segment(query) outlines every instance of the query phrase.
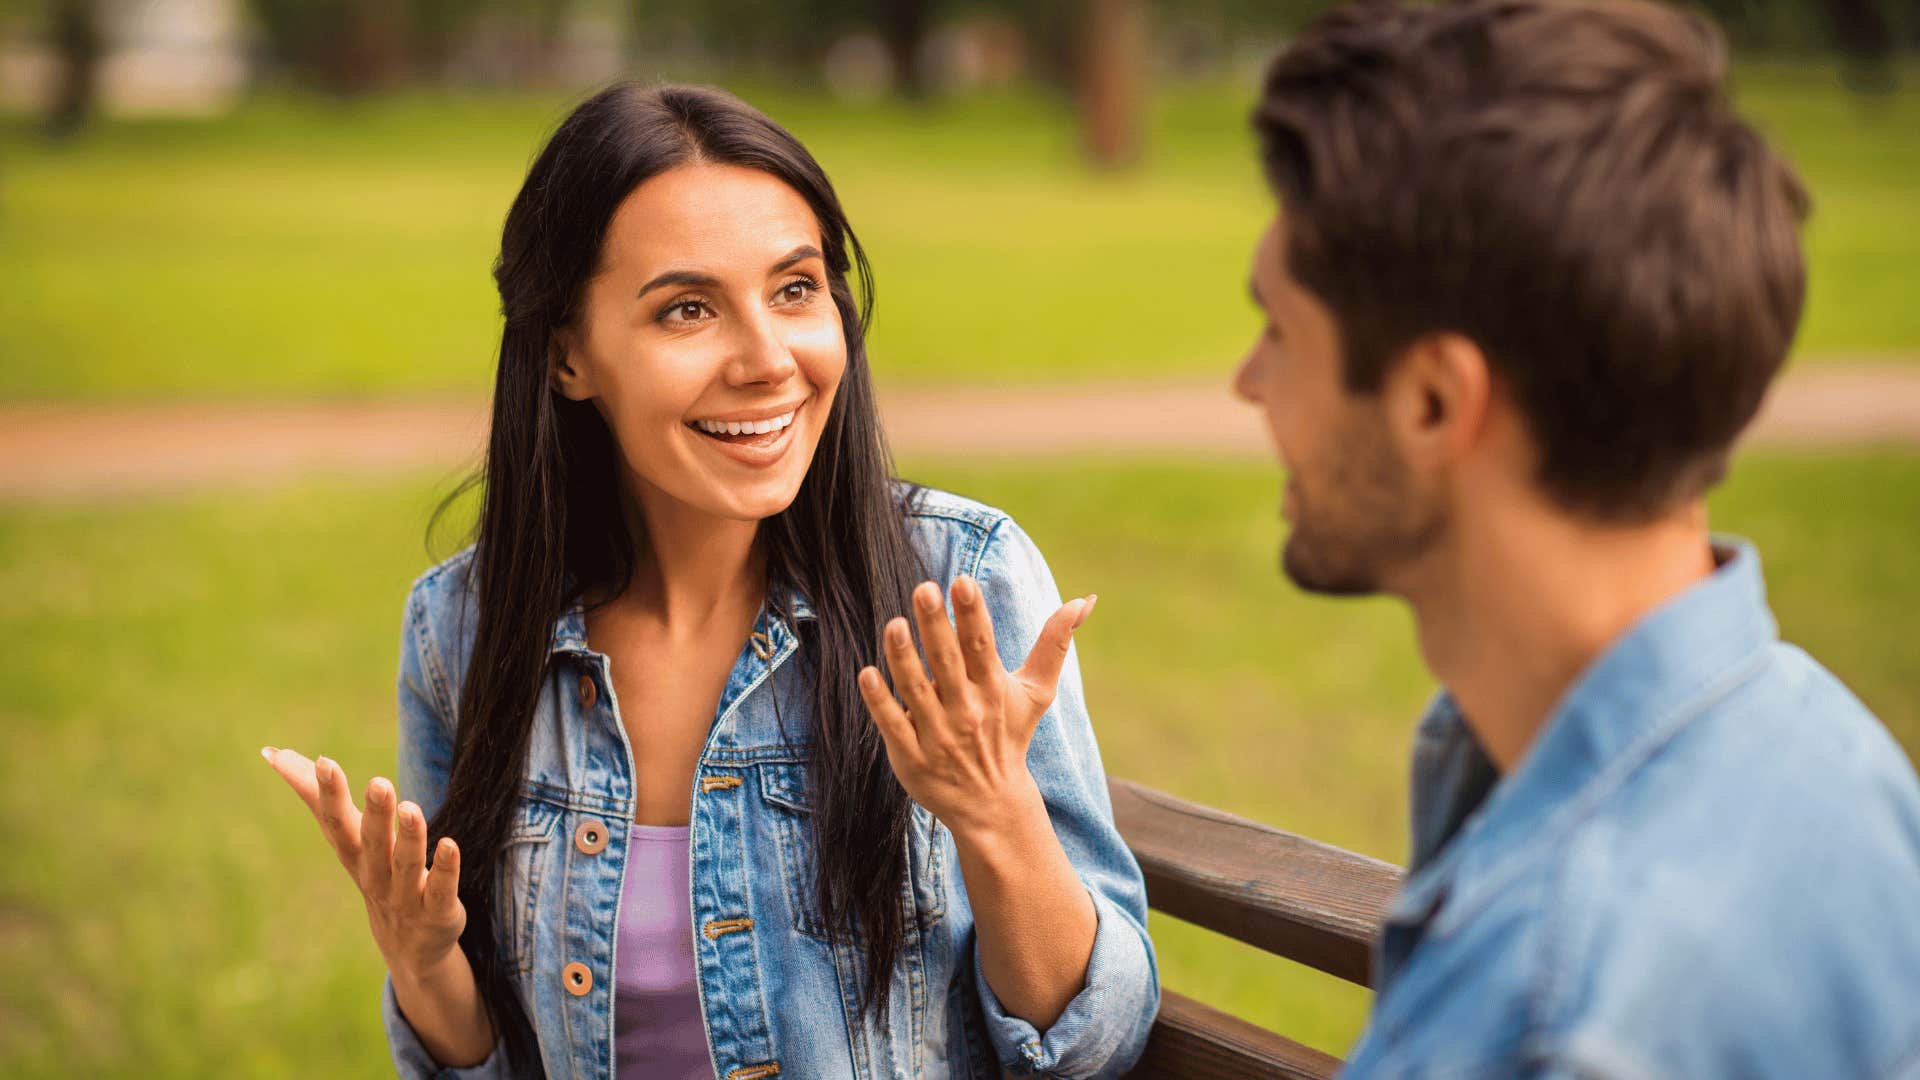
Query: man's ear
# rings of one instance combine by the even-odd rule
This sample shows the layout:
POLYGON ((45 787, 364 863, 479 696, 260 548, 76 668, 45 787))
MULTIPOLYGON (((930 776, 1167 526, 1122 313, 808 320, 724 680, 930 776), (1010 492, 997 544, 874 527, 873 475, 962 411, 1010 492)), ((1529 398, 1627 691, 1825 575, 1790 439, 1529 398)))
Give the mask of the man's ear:
POLYGON ((1387 421, 1404 459, 1417 469, 1434 469, 1459 459, 1485 435, 1493 389, 1491 372, 1483 351, 1471 340, 1458 334, 1441 332, 1424 335, 1409 344, 1389 370, 1382 392, 1387 421))
POLYGON ((548 380, 554 390, 570 400, 583 401, 595 397, 595 390, 583 364, 576 361, 580 354, 578 336, 572 326, 557 330, 549 347, 548 380))

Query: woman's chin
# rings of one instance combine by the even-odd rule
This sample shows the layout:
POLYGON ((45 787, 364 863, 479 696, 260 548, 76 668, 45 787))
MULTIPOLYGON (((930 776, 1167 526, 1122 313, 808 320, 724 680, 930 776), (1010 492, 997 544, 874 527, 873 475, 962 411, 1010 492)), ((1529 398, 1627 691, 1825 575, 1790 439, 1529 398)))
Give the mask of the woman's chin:
POLYGON ((761 522, 776 516, 788 509, 796 499, 799 484, 790 485, 756 485, 751 489, 738 489, 726 492, 721 498, 714 499, 706 508, 717 517, 744 522, 761 522))

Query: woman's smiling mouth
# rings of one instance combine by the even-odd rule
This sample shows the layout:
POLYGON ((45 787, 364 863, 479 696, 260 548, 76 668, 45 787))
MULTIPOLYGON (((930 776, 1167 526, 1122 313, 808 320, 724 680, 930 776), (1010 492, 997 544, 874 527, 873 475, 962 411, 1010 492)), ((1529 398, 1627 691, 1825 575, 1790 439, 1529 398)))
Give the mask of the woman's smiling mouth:
POLYGON ((725 418, 703 419, 687 421, 686 425, 734 459, 750 465, 767 465, 778 459, 790 440, 789 434, 807 402, 803 401, 778 413, 743 414, 725 418))

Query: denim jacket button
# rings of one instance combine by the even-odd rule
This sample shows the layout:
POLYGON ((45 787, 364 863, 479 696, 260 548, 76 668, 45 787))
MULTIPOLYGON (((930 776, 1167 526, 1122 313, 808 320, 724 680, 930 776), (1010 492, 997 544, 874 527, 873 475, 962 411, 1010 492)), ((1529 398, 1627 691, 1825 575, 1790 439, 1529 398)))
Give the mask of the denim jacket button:
POLYGON ((562 972, 562 980, 566 990, 575 996, 583 996, 591 991, 593 983, 593 976, 591 971, 584 963, 574 962, 566 965, 562 972))
POLYGON ((598 819, 590 818, 581 823, 575 831, 574 840, 577 849, 582 853, 590 856, 598 854, 604 850, 609 840, 609 835, 606 825, 598 819))
POLYGON ((578 698, 582 709, 591 709, 595 703, 597 692, 593 679, 587 675, 581 675, 578 681, 578 698))

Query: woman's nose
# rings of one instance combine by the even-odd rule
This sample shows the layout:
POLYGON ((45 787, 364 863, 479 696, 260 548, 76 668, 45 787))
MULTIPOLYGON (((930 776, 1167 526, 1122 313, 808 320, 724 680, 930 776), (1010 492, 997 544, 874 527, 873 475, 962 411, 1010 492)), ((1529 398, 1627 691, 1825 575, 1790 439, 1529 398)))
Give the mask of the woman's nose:
POLYGON ((777 385, 792 377, 798 366, 786 341, 782 338, 772 320, 764 315, 748 322, 728 365, 727 376, 729 382, 738 385, 770 384, 777 385))

